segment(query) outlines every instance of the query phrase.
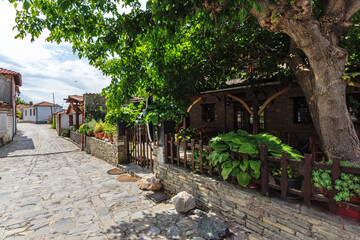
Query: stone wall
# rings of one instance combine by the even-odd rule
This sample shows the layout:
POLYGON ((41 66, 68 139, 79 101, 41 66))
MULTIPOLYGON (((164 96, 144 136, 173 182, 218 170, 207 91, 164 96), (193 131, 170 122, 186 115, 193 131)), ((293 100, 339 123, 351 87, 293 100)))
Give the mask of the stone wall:
MULTIPOLYGON (((163 163, 161 156, 155 164, 155 173, 157 177, 161 179, 165 189, 175 194, 181 191, 186 191, 192 194, 196 199, 197 204, 200 208, 209 209, 220 213, 233 219, 240 224, 271 239, 348 239, 360 239, 360 228, 359 223, 349 219, 334 215, 325 209, 318 209, 321 207, 308 207, 298 202, 284 201, 277 196, 269 197, 262 196, 259 191, 241 188, 239 185, 234 185, 230 183, 207 176, 193 173, 189 170, 173 165, 163 163)), ((157 148, 156 151, 162 151, 157 148)))
POLYGON ((118 148, 116 143, 105 142, 105 141, 92 137, 86 136, 85 148, 86 152, 107 162, 111 164, 116 166, 118 163, 118 152, 117 148, 118 148))
POLYGON ((72 140, 80 145, 82 145, 82 134, 78 133, 79 132, 70 131, 70 137, 72 140))

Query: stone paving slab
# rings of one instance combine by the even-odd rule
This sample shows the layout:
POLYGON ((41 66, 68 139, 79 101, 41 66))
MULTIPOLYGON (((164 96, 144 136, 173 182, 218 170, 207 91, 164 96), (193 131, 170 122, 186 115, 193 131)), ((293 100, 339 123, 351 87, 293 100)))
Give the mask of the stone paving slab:
MULTIPOLYGON (((149 192, 140 191, 136 182, 123 183, 116 180, 117 176, 113 176, 105 173, 114 166, 81 151, 76 145, 56 135, 56 132, 47 125, 37 125, 26 123, 22 123, 18 125, 19 132, 12 143, 0 149, 0 239, 200 239, 196 227, 199 216, 193 214, 187 215, 177 214, 171 203, 154 204, 144 196, 149 192)), ((235 234, 227 239, 261 239, 261 237, 237 226, 231 228, 235 234)))

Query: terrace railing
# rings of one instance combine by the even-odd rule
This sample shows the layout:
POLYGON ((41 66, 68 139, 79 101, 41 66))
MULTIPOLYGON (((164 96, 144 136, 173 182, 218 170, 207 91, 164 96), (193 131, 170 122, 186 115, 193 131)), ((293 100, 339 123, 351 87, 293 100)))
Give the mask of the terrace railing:
MULTIPOLYGON (((334 159, 333 163, 329 164, 313 162, 311 154, 305 154, 304 160, 299 161, 287 158, 287 152, 282 152, 282 158, 270 156, 268 154, 266 145, 260 145, 257 159, 261 161, 261 175, 259 179, 253 179, 252 182, 260 185, 261 194, 265 196, 269 195, 272 188, 281 192, 281 198, 286 199, 288 193, 296 195, 303 199, 303 203, 307 205, 311 205, 311 201, 315 201, 319 202, 328 203, 332 212, 337 213, 337 204, 345 205, 350 209, 360 211, 360 206, 358 205, 346 202, 336 203, 334 197, 338 192, 334 187, 334 182, 340 177, 341 173, 350 173, 360 176, 360 168, 340 166, 340 159, 334 159), (288 187, 288 180, 287 171, 282 171, 280 185, 271 181, 269 163, 274 162, 279 163, 282 169, 286 169, 289 164, 299 165, 303 177, 301 190, 288 187), (333 183, 333 190, 329 191, 329 194, 323 194, 317 193, 316 189, 313 185, 312 178, 312 172, 313 168, 330 170, 333 183)), ((211 176, 221 177, 221 166, 214 167, 203 163, 208 163, 204 155, 204 151, 211 152, 211 146, 203 144, 202 140, 196 141, 193 139, 190 141, 174 141, 174 136, 168 133, 165 137, 165 161, 168 163, 191 169, 192 171, 207 174, 211 176)), ((232 183, 236 183, 236 179, 231 176, 229 178, 232 183)), ((241 154, 243 158, 249 159, 249 155, 241 154)), ((234 155, 236 153, 230 153, 234 155)))

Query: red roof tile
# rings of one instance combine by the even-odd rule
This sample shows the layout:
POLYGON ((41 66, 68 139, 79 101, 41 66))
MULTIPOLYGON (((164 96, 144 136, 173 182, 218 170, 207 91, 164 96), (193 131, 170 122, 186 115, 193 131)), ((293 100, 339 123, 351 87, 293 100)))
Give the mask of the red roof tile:
POLYGON ((28 106, 27 105, 19 104, 15 107, 19 108, 23 108, 28 106))
POLYGON ((81 102, 82 104, 83 100, 83 96, 77 95, 69 95, 67 101, 65 102, 71 102, 71 100, 78 101, 76 102, 81 102))
POLYGON ((60 110, 62 111, 58 111, 54 113, 52 114, 54 115, 62 114, 66 114, 66 112, 68 110, 60 110))
POLYGON ((48 102, 44 101, 36 104, 33 105, 36 106, 50 106, 61 107, 61 106, 56 104, 54 105, 55 104, 48 102))
POLYGON ((22 78, 20 73, 13 71, 2 68, 0 68, 0 74, 9 75, 18 76, 18 81, 17 85, 21 86, 22 84, 22 78))

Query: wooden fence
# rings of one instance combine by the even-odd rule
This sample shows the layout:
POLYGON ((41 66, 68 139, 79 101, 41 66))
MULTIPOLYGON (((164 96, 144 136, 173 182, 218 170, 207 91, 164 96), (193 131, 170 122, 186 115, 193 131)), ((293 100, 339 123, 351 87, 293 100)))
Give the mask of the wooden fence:
POLYGON ((134 163, 142 167, 145 167, 153 171, 153 159, 152 155, 153 151, 152 144, 148 136, 147 129, 146 125, 136 125, 129 128, 127 128, 126 132, 129 158, 130 162, 134 163))
MULTIPOLYGON (((337 204, 334 198, 338 191, 334 187, 328 196, 316 193, 315 188, 312 183, 312 171, 314 167, 316 168, 330 170, 333 183, 339 178, 341 173, 348 173, 360 175, 360 168, 340 166, 340 159, 334 159, 333 164, 328 164, 313 162, 310 154, 305 154, 304 160, 300 161, 287 158, 287 153, 283 152, 281 158, 274 157, 267 154, 267 149, 266 145, 259 145, 259 156, 256 158, 261 161, 261 175, 259 179, 253 179, 252 182, 260 185, 262 195, 268 196, 271 188, 281 192, 281 198, 285 199, 288 193, 296 195, 302 198, 305 205, 310 205, 312 201, 329 203, 331 212, 337 213, 337 204), (281 180, 279 185, 270 180, 269 163, 274 162, 279 163, 282 169, 286 169, 289 164, 297 165, 302 168, 302 173, 303 177, 301 190, 288 187, 288 182, 287 171, 282 171, 281 176, 281 180)), ((175 141, 173 135, 165 135, 165 162, 188 168, 200 173, 206 173, 211 176, 217 176, 221 178, 221 167, 216 168, 208 165, 204 165, 204 151, 206 150, 210 153, 212 148, 208 145, 203 145, 201 140, 195 142, 195 140, 181 142, 175 141), (197 162, 195 158, 195 152, 198 152, 197 162)), ((355 204, 342 202, 340 203, 348 206, 346 207, 360 212, 360 206, 355 204)), ((232 183, 236 183, 236 179, 231 176, 229 178, 232 183)), ((249 155, 241 154, 243 158, 249 159, 249 155)))

